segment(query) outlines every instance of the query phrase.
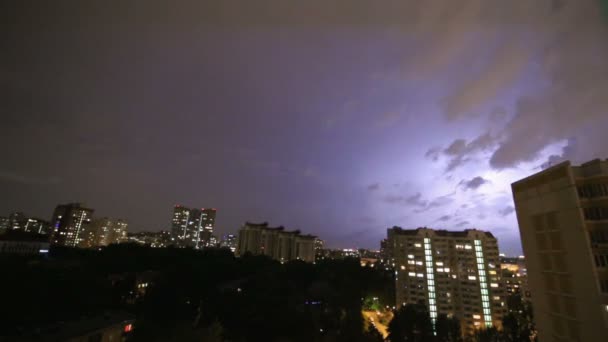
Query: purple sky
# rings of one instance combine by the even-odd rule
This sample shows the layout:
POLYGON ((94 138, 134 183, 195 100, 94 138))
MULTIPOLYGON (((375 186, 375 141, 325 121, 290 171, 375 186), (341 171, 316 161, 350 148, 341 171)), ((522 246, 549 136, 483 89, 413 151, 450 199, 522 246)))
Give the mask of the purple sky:
POLYGON ((570 158, 575 164, 608 154, 608 31, 597 1, 464 0, 460 1, 246 1, 168 2, 153 1, 47 2, 29 4, 26 0, 0 6, 0 128, 0 215, 18 209, 47 219, 58 202, 81 201, 96 209, 96 215, 127 218, 133 231, 168 229, 173 204, 218 208, 218 233, 235 232, 244 220, 265 221, 319 235, 332 247, 377 247, 389 226, 461 229, 474 227, 494 232, 504 253, 517 254, 521 251, 509 183, 540 170, 543 164, 570 158))

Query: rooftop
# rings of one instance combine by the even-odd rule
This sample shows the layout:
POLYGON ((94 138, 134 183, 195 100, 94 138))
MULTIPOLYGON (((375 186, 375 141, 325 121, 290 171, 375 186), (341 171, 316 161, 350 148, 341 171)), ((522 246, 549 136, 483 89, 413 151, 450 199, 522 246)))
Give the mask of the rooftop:
POLYGON ((493 234, 489 232, 475 229, 466 229, 462 231, 450 231, 443 229, 434 229, 426 227, 421 227, 414 229, 404 229, 395 225, 394 227, 388 229, 393 231, 399 235, 417 235, 423 230, 428 230, 432 231, 436 235, 442 237, 469 237, 470 233, 477 232, 483 233, 490 238, 494 238, 493 234))

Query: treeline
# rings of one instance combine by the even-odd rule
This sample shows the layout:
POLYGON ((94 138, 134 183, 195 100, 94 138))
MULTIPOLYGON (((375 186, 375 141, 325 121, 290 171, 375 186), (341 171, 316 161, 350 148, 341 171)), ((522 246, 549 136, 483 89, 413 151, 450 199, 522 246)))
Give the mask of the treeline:
POLYGON ((532 308, 530 302, 523 300, 518 293, 509 297, 507 301, 509 312, 502 320, 502 330, 491 328, 478 330, 474 336, 462 337, 460 322, 457 317, 450 317, 440 314, 437 318, 434 328, 427 308, 424 303, 406 305, 396 311, 393 319, 388 326, 390 342, 478 342, 537 342, 533 318, 532 308))
POLYGON ((155 249, 127 244, 109 246, 101 251, 61 248, 52 249, 48 258, 20 258, 2 256, 0 265, 7 276, 2 283, 3 308, 0 312, 0 329, 5 335, 16 336, 65 321, 102 314, 112 310, 128 311, 137 318, 131 339, 137 341, 367 341, 383 341, 377 331, 364 323, 361 311, 364 298, 378 297, 384 305, 392 306, 394 281, 390 271, 361 267, 358 260, 325 260, 313 265, 298 261, 282 264, 264 257, 250 256, 235 258, 230 251, 222 249, 199 251, 184 249, 155 249), (153 276, 146 286, 145 295, 137 296, 136 280, 143 272, 153 276))

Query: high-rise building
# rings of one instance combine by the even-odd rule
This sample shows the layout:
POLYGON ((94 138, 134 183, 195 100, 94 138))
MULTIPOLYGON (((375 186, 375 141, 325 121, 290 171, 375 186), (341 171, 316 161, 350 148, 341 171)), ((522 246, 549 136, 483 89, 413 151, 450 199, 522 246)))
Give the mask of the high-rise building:
POLYGON ((239 231, 237 250, 237 256, 241 256, 247 253, 255 255, 266 255, 276 260, 283 262, 293 260, 302 260, 308 262, 315 262, 315 236, 309 235, 301 235, 299 231, 286 231, 283 226, 274 228, 268 226, 267 222, 259 224, 246 222, 239 231))
POLYGON ((84 248, 89 248, 103 246, 107 246, 116 243, 121 243, 127 241, 127 233, 128 223, 121 219, 113 219, 105 217, 93 220, 89 226, 84 230, 84 234, 80 246, 84 248))
POLYGON ((94 210, 89 208, 84 207, 79 203, 68 203, 70 204, 58 205, 54 211, 51 223, 51 243, 66 246, 75 247, 80 245, 83 241, 84 233, 87 229, 92 217, 94 210))
POLYGON ((608 160, 597 159, 574 167, 568 160, 512 184, 512 189, 528 274, 528 280, 539 339, 544 342, 563 341, 575 341, 594 342, 605 341, 608 334, 608 160))
POLYGON ((27 218, 23 212, 12 212, 9 216, 9 229, 14 230, 24 230, 27 222, 27 218))
POLYGON ((396 288, 396 302, 398 306, 423 302, 428 306, 433 324, 440 313, 459 318, 463 335, 472 335, 477 329, 495 326, 501 329, 501 320, 506 310, 504 290, 501 285, 498 247, 497 242, 491 233, 477 230, 466 230, 457 232, 424 228, 406 230, 399 227, 388 228, 387 246, 395 260, 396 288))
POLYGON ((189 208, 178 205, 175 205, 172 221, 172 239, 174 244, 179 247, 202 248, 213 244, 213 232, 215 225, 216 213, 216 209, 201 209, 189 208))

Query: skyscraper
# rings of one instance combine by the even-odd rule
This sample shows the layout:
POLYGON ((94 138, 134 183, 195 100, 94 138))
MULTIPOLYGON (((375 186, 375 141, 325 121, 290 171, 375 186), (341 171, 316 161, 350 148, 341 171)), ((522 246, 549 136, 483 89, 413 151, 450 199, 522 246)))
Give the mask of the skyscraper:
POLYGON ((68 203, 70 204, 58 205, 54 211, 51 223, 51 243, 61 245, 73 247, 79 246, 82 242, 84 233, 90 224, 92 215, 94 211, 93 209, 83 207, 80 203, 68 203))
POLYGON ((266 255, 276 260, 283 262, 293 260, 302 260, 308 262, 315 262, 315 241, 316 237, 311 235, 301 235, 299 231, 286 231, 282 226, 274 228, 268 226, 267 222, 259 224, 246 222, 239 231, 237 250, 237 256, 241 256, 247 253, 255 255, 266 255))
POLYGON ((439 313, 457 317, 460 321, 463 335, 472 335, 476 329, 495 326, 500 328, 503 315, 506 311, 504 290, 501 285, 498 248, 496 239, 488 232, 469 230, 455 232, 422 228, 406 230, 399 227, 388 228, 386 245, 395 261, 396 287, 396 301, 398 306, 423 302, 427 305, 433 322, 437 319, 439 313))
POLYGON ((564 162, 512 184, 513 194, 528 274, 528 281, 540 340, 544 342, 563 341, 575 341, 594 342, 605 341, 608 334, 608 160, 602 161, 597 159, 578 166, 573 166, 568 162, 564 162))
POLYGON ((198 249, 204 247, 211 242, 216 218, 216 209, 199 209, 189 208, 178 205, 175 205, 172 221, 172 236, 173 244, 180 247, 190 247, 198 249))

